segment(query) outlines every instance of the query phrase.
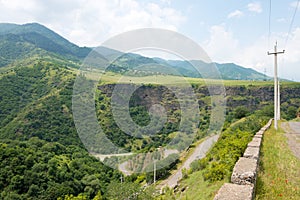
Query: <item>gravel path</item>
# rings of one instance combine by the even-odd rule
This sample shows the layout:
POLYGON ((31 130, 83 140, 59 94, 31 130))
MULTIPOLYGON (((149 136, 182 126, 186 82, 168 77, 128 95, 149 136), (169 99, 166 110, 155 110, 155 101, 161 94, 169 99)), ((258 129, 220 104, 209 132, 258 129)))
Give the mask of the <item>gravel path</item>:
POLYGON ((294 154, 296 157, 300 159, 300 122, 284 122, 286 123, 282 123, 282 128, 285 130, 286 134, 285 134, 288 139, 288 144, 291 150, 294 154))

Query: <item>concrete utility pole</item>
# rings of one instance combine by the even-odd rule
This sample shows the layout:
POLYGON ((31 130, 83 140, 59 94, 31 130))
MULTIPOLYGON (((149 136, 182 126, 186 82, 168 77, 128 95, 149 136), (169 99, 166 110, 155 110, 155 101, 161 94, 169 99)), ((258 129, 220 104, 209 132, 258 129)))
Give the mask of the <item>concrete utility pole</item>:
POLYGON ((156 160, 154 160, 154 178, 153 182, 155 185, 156 181, 156 160))
POLYGON ((280 91, 278 78, 277 73, 277 54, 282 54, 286 51, 284 50, 281 52, 277 52, 277 41, 274 47, 274 52, 272 53, 268 52, 268 55, 274 55, 274 127, 277 131, 278 126, 277 123, 278 120, 280 120, 280 91))

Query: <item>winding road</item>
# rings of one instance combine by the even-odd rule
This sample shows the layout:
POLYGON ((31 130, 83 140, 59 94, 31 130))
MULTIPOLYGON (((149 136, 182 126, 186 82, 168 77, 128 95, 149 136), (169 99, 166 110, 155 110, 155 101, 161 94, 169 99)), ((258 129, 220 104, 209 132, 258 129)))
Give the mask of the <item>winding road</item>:
POLYGON ((133 155, 133 153, 128 153, 112 154, 104 154, 90 153, 91 155, 99 159, 101 160, 99 161, 104 161, 105 158, 108 158, 116 156, 117 157, 121 157, 133 155))
POLYGON ((192 154, 175 173, 165 180, 162 181, 158 186, 158 188, 162 188, 161 189, 165 187, 174 188, 178 183, 178 181, 182 179, 182 169, 189 169, 192 162, 197 159, 201 159, 201 158, 205 157, 206 153, 210 148, 218 139, 219 135, 215 135, 208 138, 201 143, 197 146, 192 154))
MULTIPOLYGON (((171 176, 161 182, 157 187, 161 189, 165 187, 174 188, 178 183, 178 181, 182 179, 182 169, 187 169, 187 171, 190 167, 190 164, 195 160, 203 158, 212 145, 218 140, 219 136, 220 135, 214 135, 210 137, 209 137, 198 145, 194 150, 194 151, 186 160, 176 172, 171 175, 171 176)), ((128 156, 133 155, 132 153, 114 154, 105 155, 103 154, 97 154, 93 153, 91 154, 102 161, 106 158, 109 157, 107 158, 114 156, 128 156)), ((120 171, 122 171, 125 175, 129 175, 133 173, 127 169, 127 166, 128 162, 126 161, 122 163, 118 167, 120 171)), ((166 157, 170 154, 175 153, 174 150, 166 150, 164 153, 164 157, 166 157)))

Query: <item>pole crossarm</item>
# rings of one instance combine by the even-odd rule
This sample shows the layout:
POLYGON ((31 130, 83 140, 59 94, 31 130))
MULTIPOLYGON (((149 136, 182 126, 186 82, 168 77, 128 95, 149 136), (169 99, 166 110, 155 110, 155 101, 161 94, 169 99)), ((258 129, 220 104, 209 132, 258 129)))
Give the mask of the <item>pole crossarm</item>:
POLYGON ((285 53, 285 50, 284 50, 280 52, 271 52, 273 53, 268 52, 267 51, 268 55, 281 54, 285 53))

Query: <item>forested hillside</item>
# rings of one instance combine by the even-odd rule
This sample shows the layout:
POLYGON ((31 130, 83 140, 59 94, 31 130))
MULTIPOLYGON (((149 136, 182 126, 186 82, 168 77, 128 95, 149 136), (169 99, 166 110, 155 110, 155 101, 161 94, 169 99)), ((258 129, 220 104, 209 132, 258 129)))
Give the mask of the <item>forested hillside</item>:
MULTIPOLYGON (((221 64, 217 63, 208 63, 198 60, 187 61, 175 60, 166 60, 159 58, 150 58, 131 53, 124 53, 103 47, 97 48, 97 53, 101 54, 112 63, 108 69, 108 70, 119 73, 125 73, 134 76, 141 76, 155 74, 176 75, 199 78, 203 77, 208 78, 220 78, 230 80, 269 80, 270 78, 252 69, 250 69, 230 63, 221 64), (219 77, 213 69, 214 64, 221 75, 219 77)), ((33 23, 21 25, 14 24, 0 23, 0 67, 1 67, 14 63, 19 60, 36 56, 42 57, 49 56, 55 57, 78 63, 82 62, 92 50, 92 48, 84 47, 80 47, 70 42, 51 30, 41 24, 33 23)))
POLYGON ((1 140, 0 145, 0 157, 1 161, 0 165, 0 195, 1 199, 47 199, 51 200, 71 194, 76 196, 79 195, 88 199, 92 199, 97 196, 95 199, 101 199, 101 194, 106 194, 108 183, 114 180, 118 180, 120 173, 102 164, 95 158, 89 155, 83 148, 73 145, 69 145, 65 146, 57 142, 49 142, 33 137, 27 141, 7 140, 1 140))
POLYGON ((57 56, 69 59, 75 61, 79 61, 88 55, 91 49, 86 47, 82 48, 68 41, 54 32, 42 25, 35 23, 21 25, 11 24, 7 24, 3 23, 5 24, 0 24, 0 52, 1 58, 0 63, 0 67, 7 65, 21 59, 28 58, 34 55, 44 55, 53 54, 57 56))
MULTIPOLYGON (((131 171, 141 172, 144 168, 149 171, 124 177, 117 167, 111 169, 89 154, 104 153, 94 139, 89 145, 81 141, 75 126, 72 101, 74 84, 77 76, 92 83, 86 71, 79 70, 84 58, 92 49, 78 47, 47 28, 38 24, 17 25, 9 24, 0 24, 0 175, 0 199, 129 199, 134 196, 138 199, 151 199, 155 193, 154 187, 144 187, 153 182, 153 157, 145 155, 136 157, 128 164, 131 171)), ((202 79, 190 83, 199 111, 197 118, 182 118, 181 101, 175 93, 184 93, 184 89, 179 85, 170 87, 156 84, 130 82, 132 78, 156 77, 160 75, 167 81, 175 77, 164 67, 173 67, 181 75, 194 77, 194 72, 189 63, 184 61, 168 61, 156 58, 149 58, 134 54, 125 54, 110 63, 108 70, 113 77, 126 76, 130 81, 118 83, 111 81, 105 82, 105 78, 100 82, 96 82, 96 91, 93 97, 97 119, 106 137, 115 145, 129 152, 138 153, 154 152, 167 146, 175 137, 188 138, 191 143, 196 142, 208 135, 218 131, 212 128, 208 133, 212 111, 216 106, 207 87, 202 79), (111 103, 116 85, 123 90, 136 89, 129 100, 128 107, 130 117, 135 124, 145 128, 153 120, 152 127, 128 134, 117 124, 111 103), (149 112, 153 105, 162 106, 166 115, 166 121, 158 132, 153 132, 159 127, 160 119, 153 117, 149 112), (195 137, 189 137, 194 130, 196 132, 195 137)), ((221 105, 225 110, 225 120, 220 141, 213 148, 206 159, 194 162, 191 173, 203 170, 203 178, 211 183, 225 179, 242 150, 257 128, 269 117, 273 116, 273 82, 229 81, 225 83, 225 94, 219 96, 227 101, 221 105), (228 153, 234 146, 237 150, 228 153), (263 115, 257 110, 263 110, 263 115)), ((281 87, 282 119, 294 119, 300 104, 300 84, 290 82, 283 82, 281 87)), ((218 65, 223 78, 240 77, 237 79, 263 79, 262 74, 232 64, 218 65)), ((163 160, 157 161, 157 178, 162 179, 167 177, 180 161, 180 155, 170 154, 163 160), (174 160, 166 166, 164 162, 174 160)), ((103 53, 110 58, 123 53, 111 49, 103 48, 103 53)), ((176 139, 171 145, 182 151, 190 148, 176 139)), ((129 125, 130 120, 121 114, 116 116, 129 125)), ((106 158, 105 163, 114 163, 118 158, 106 158)), ((127 98, 118 92, 116 98, 121 101, 127 98)), ((210 65, 196 60, 205 68, 210 65)), ((187 106, 193 98, 184 100, 187 106)), ((192 107, 188 107, 186 111, 191 112, 192 107)), ((108 147, 105 152, 111 153, 108 147)))

